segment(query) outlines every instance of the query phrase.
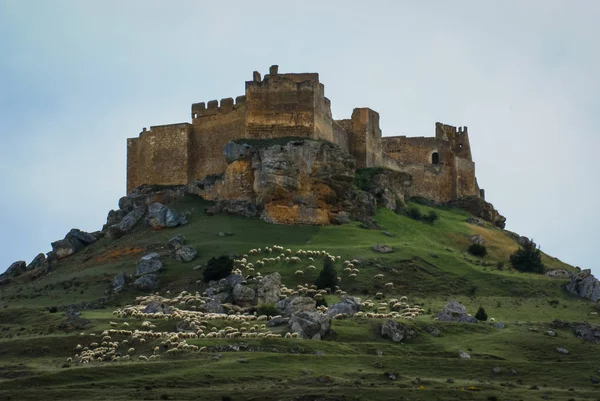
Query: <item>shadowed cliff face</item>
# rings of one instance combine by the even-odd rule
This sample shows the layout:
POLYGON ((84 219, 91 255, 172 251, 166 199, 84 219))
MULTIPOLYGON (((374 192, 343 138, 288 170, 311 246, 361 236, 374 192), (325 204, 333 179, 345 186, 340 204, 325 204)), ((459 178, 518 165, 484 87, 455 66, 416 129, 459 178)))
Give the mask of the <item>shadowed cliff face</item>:
POLYGON ((283 144, 260 146, 253 146, 231 142, 226 147, 224 152, 228 163, 225 173, 218 179, 202 180, 193 185, 192 191, 207 199, 217 201, 215 212, 222 211, 251 216, 259 215, 266 221, 281 224, 304 224, 323 225, 368 217, 374 214, 376 202, 373 196, 354 187, 355 163, 353 158, 336 146, 326 142, 307 140, 292 140, 283 144))

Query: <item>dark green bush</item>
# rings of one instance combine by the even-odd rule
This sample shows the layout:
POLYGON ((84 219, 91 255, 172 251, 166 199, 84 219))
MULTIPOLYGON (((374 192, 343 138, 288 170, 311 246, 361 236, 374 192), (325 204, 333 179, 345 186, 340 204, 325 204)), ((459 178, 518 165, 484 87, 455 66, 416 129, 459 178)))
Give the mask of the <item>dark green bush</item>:
POLYGON ((421 220, 423 217, 421 210, 417 207, 413 206, 407 209, 406 208, 406 212, 407 216, 415 220, 421 220))
POLYGON ((321 306, 329 307, 327 301, 323 296, 322 298, 316 299, 316 307, 321 306))
POLYGON ((488 316, 483 307, 480 306, 476 314, 475 313, 475 318, 480 321, 487 321, 488 317, 488 316))
POLYGON ((279 311, 274 303, 266 303, 261 305, 257 308, 257 315, 261 316, 259 315, 275 316, 279 314, 279 311))
POLYGON ((485 246, 483 245, 475 244, 471 244, 468 249, 468 252, 474 256, 483 257, 487 254, 487 250, 485 246))
POLYGON ((335 290, 335 286, 337 285, 337 273, 334 267, 333 261, 329 258, 325 258, 323 268, 320 273, 315 283, 318 288, 321 289, 330 288, 332 291, 335 290))
POLYGON ((213 257, 207 262, 207 265, 202 272, 203 276, 203 281, 207 283, 214 280, 219 280, 226 277, 230 275, 233 268, 233 259, 226 255, 222 255, 217 258, 213 257))
POLYGON ((433 224, 435 221, 439 220, 439 216, 434 210, 430 210, 426 215, 422 216, 422 220, 429 223, 433 224))
POLYGON ((541 250, 536 245, 533 240, 525 242, 525 244, 511 255, 510 258, 511 265, 517 270, 523 272, 531 272, 541 274, 546 271, 541 259, 541 250))

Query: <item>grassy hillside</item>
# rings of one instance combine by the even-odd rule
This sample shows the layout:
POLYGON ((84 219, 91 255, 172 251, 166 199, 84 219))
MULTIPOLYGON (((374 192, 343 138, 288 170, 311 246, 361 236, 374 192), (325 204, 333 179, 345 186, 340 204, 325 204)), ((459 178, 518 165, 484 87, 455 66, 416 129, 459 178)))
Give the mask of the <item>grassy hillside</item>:
MULTIPOLYGON (((203 211, 208 204, 190 196, 173 207, 191 212, 187 226, 155 232, 144 226, 117 241, 101 240, 73 256, 57 263, 50 274, 32 282, 27 274, 0 288, 0 399, 72 399, 267 399, 394 400, 399 399, 540 400, 599 399, 600 385, 592 383, 591 376, 600 376, 600 346, 579 341, 570 330, 553 328, 557 336, 544 335, 555 318, 573 322, 598 321, 593 304, 566 294, 561 288, 563 281, 512 270, 507 258, 519 245, 498 228, 473 226, 464 221, 469 215, 457 210, 436 208, 440 219, 432 225, 381 209, 374 219, 383 230, 363 229, 359 223, 327 227, 270 225, 260 220, 223 215, 207 216, 203 211), (113 276, 122 271, 132 275, 139 257, 152 250, 160 253, 165 264, 159 293, 204 290, 196 283, 201 277, 201 269, 194 269, 215 255, 248 253, 250 249, 275 245, 294 250, 324 250, 345 260, 358 259, 360 272, 354 280, 343 273, 341 263, 336 264, 343 290, 366 301, 382 291, 386 300, 406 295, 411 303, 420 305, 428 313, 406 322, 418 335, 401 345, 382 338, 375 332, 382 319, 359 319, 333 320, 334 334, 322 341, 277 338, 259 339, 189 339, 188 344, 209 347, 209 351, 165 356, 153 362, 138 361, 138 355, 151 355, 157 341, 137 345, 131 362, 103 362, 85 365, 66 363, 78 344, 88 344, 114 321, 122 325, 126 320, 132 329, 141 328, 142 320, 115 317, 111 311, 130 303, 144 293, 129 289, 99 308, 82 310, 81 316, 91 322, 91 326, 81 331, 66 325, 62 307, 101 299, 109 289, 113 276), (506 324, 503 330, 484 323, 474 325, 436 322, 432 317, 450 300, 459 300, 473 315, 480 305, 497 321, 506 324), (191 263, 180 263, 168 257, 167 241, 176 234, 184 234, 188 244, 199 250, 199 257, 191 263), (489 255, 484 258, 473 257, 466 252, 473 234, 483 235, 489 255), (377 254, 370 249, 373 244, 391 245, 393 253, 377 254), (458 350, 469 352, 473 358, 465 360, 458 358, 458 350), (442 332, 438 338, 427 333, 433 325, 442 332), (557 346, 569 349, 568 355, 555 352, 557 346), (238 352, 226 347, 241 344, 238 352), (390 372, 397 373, 396 381, 388 378, 390 372), (50 313, 49 307, 57 307, 60 312, 50 313), (374 279, 375 274, 383 274, 384 280, 374 279), (388 282, 395 284, 391 290, 383 285, 388 282), (234 234, 219 236, 220 231, 234 234)), ((256 269, 263 274, 279 271, 287 288, 314 281, 318 273, 305 268, 310 264, 322 265, 322 261, 303 260, 300 264, 273 263, 256 269), (293 273, 300 268, 306 274, 301 278, 293 273)), ((546 267, 574 269, 557 259, 544 255, 546 267)), ((174 321, 156 322, 159 330, 175 331, 174 321)), ((426 213, 433 208, 412 204, 426 213)), ((334 295, 327 297, 330 305, 338 298, 334 295)), ((226 324, 214 323, 220 330, 226 324)))

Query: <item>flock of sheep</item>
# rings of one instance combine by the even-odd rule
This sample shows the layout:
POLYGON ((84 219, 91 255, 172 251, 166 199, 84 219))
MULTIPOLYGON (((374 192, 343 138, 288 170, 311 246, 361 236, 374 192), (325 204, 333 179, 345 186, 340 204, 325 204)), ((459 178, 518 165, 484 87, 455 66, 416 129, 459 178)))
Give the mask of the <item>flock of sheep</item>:
MULTIPOLYGON (((274 333, 266 326, 269 320, 281 317, 247 313, 245 309, 231 304, 223 304, 225 313, 210 313, 196 310, 210 299, 197 293, 183 291, 173 298, 168 290, 165 296, 154 294, 136 298, 136 305, 128 305, 113 312, 116 317, 134 320, 118 322, 110 321, 110 328, 97 337, 94 333, 89 334, 91 342, 88 346, 77 345, 74 356, 68 358, 67 363, 87 364, 94 362, 108 362, 131 361, 137 355, 137 361, 152 361, 160 358, 162 354, 169 355, 191 352, 207 352, 207 346, 201 347, 187 343, 187 339, 243 339, 298 338, 298 332, 274 333), (159 330, 160 321, 177 321, 184 331, 176 332, 159 330), (153 313, 144 313, 145 308, 152 303, 162 305, 163 310, 153 313), (130 324, 140 328, 131 329, 130 324), (170 310, 165 314, 165 308, 170 310)), ((270 264, 281 263, 298 266, 305 258, 308 263, 307 270, 316 270, 314 264, 316 258, 328 258, 335 263, 341 261, 341 256, 334 256, 325 251, 298 250, 294 253, 289 249, 275 245, 271 247, 252 249, 234 262, 234 273, 260 278, 261 274, 255 270, 270 264), (254 262, 249 261, 251 257, 257 257, 254 262), (264 252, 269 257, 260 257, 264 252)), ((402 319, 413 319, 425 312, 421 307, 410 305, 406 296, 385 301, 383 293, 377 292, 373 300, 363 301, 361 310, 353 316, 360 319, 378 319, 383 318, 402 319)), ((304 283, 291 290, 282 284, 279 291, 283 298, 296 295, 311 296, 316 300, 322 300, 329 292, 325 290, 318 290, 315 285, 304 283)), ((343 261, 343 273, 350 279, 356 279, 360 271, 357 267, 360 263, 357 259, 343 261)), ((327 313, 328 307, 322 305, 315 308, 322 313, 327 313)), ((337 314, 333 319, 345 319, 350 317, 344 314, 337 314)), ((341 296, 347 294, 336 286, 335 294, 341 296)), ((376 274, 373 278, 377 280, 384 280, 384 274, 376 274)), ((294 275, 303 276, 305 270, 297 269, 294 275)), ((393 288, 393 283, 389 282, 384 285, 385 289, 393 288)), ((337 277, 340 284, 343 278, 337 277)))

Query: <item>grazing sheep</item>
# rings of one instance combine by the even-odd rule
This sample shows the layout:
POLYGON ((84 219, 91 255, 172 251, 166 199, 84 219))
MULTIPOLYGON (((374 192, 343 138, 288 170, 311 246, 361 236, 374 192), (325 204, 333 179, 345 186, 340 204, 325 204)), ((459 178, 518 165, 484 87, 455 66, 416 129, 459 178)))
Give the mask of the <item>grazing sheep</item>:
POLYGON ((139 360, 148 361, 148 357, 144 356, 145 355, 140 355, 138 358, 139 360))
POLYGON ((303 276, 304 274, 305 273, 301 270, 298 270, 293 273, 297 276, 303 276))
POLYGON ((307 268, 307 269, 312 271, 316 270, 316 267, 313 265, 309 265, 307 268))
POLYGON ((348 276, 350 279, 355 279, 357 276, 357 274, 353 274, 355 273, 351 274, 348 276))
POLYGON ((377 279, 383 279, 384 277, 384 275, 382 274, 378 274, 374 275, 374 278, 377 279))
POLYGON ((387 282, 389 283, 385 283, 384 286, 386 288, 393 288, 394 284, 391 282, 387 282))
POLYGON ((111 321, 109 322, 110 326, 115 327, 119 326, 118 325, 118 323, 116 322, 111 321))

